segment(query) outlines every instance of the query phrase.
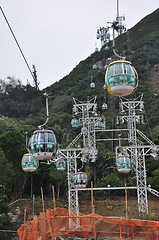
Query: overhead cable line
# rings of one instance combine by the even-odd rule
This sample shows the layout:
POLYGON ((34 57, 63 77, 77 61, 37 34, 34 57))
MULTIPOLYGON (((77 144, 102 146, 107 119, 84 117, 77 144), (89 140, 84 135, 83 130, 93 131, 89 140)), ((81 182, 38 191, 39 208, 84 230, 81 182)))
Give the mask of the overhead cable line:
POLYGON ((17 231, 15 230, 0 230, 0 232, 15 233, 17 233, 17 231))
POLYGON ((15 41, 17 45, 24 60, 26 64, 31 75, 33 79, 34 80, 35 80, 34 77, 33 72, 32 72, 30 67, 27 61, 21 48, 13 31, 5 14, 1 6, 0 5, 0 9, 5 20, 8 26, 15 41))

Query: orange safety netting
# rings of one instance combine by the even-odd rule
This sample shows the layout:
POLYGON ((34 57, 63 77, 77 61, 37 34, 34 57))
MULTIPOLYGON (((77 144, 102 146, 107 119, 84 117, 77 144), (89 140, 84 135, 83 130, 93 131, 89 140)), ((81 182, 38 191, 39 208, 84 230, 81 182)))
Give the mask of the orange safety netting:
POLYGON ((70 211, 70 215, 68 209, 62 208, 57 208, 53 210, 48 210, 42 213, 37 217, 35 215, 32 221, 28 221, 18 229, 19 240, 47 240, 71 237, 101 239, 108 238, 106 239, 121 240, 152 240, 159 240, 159 222, 155 221, 143 220, 130 219, 110 217, 103 216, 96 214, 91 214, 87 215, 78 213, 78 217, 76 212, 70 211))

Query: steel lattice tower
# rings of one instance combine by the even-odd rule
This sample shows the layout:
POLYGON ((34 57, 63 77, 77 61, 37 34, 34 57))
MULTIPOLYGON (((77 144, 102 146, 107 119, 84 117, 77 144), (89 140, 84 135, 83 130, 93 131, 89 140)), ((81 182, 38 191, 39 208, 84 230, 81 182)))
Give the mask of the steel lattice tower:
POLYGON ((81 131, 69 145, 66 149, 59 149, 56 157, 55 161, 60 161, 61 158, 67 159, 67 167, 68 189, 68 202, 70 214, 69 213, 70 219, 70 228, 74 227, 74 226, 78 227, 78 220, 77 216, 79 211, 78 194, 78 190, 79 189, 75 188, 73 178, 74 174, 78 172, 77 163, 78 158, 83 162, 89 162, 87 161, 95 162, 97 158, 96 145, 95 123, 99 121, 105 128, 105 118, 99 116, 97 112, 97 108, 96 97, 90 100, 88 98, 87 102, 82 102, 74 98, 73 99, 74 103, 73 108, 73 116, 79 116, 79 126, 81 127, 81 131), (83 145, 82 147, 76 142, 83 137, 83 145), (91 150, 91 156, 89 155, 91 150))
POLYGON ((143 123, 143 115, 141 115, 144 109, 144 105, 142 99, 143 95, 142 95, 138 98, 133 100, 129 100, 124 98, 121 98, 120 105, 121 111, 120 122, 122 123, 127 122, 128 134, 128 140, 129 146, 126 147, 129 152, 130 152, 133 169, 135 173, 136 179, 137 191, 138 205, 138 209, 139 215, 146 214, 148 214, 147 188, 146 178, 145 155, 151 155, 154 148, 157 152, 157 146, 149 139, 139 130, 136 127, 136 122, 141 123, 143 123), (149 145, 144 145, 144 143, 137 138, 137 134, 149 143, 149 145), (138 111, 141 114, 137 114, 138 111))
MULTIPOLYGON (((78 220, 77 216, 79 211, 78 194, 78 189, 74 187, 73 175, 78 172, 77 162, 78 158, 82 163, 90 161, 92 162, 96 161, 97 157, 96 141, 102 141, 102 139, 96 139, 96 133, 104 131, 108 132, 113 130, 109 130, 111 129, 104 130, 105 126, 105 118, 100 116, 97 111, 96 97, 92 99, 85 102, 78 101, 77 99, 73 99, 74 103, 73 108, 73 117, 78 118, 79 127, 81 127, 81 131, 69 145, 66 149, 59 149, 55 161, 58 161, 62 158, 67 160, 68 193, 68 202, 70 213, 70 228, 78 225, 78 220), (101 129, 96 129, 95 124, 99 121, 103 124, 101 129), (82 137, 82 147, 78 142, 82 137), (90 157, 90 152, 92 153, 90 157)), ((137 128, 137 123, 143 123, 144 104, 142 100, 143 96, 142 94, 139 98, 131 100, 124 98, 120 98, 120 103, 121 115, 117 117, 118 122, 123 123, 127 122, 127 129, 114 129, 113 131, 121 132, 126 130, 127 136, 128 145, 123 147, 128 151, 131 156, 132 168, 135 174, 137 194, 138 204, 138 209, 139 215, 147 214, 148 212, 147 189, 157 196, 158 196, 158 192, 150 188, 147 188, 146 177, 145 156, 152 156, 157 159, 158 153, 158 146, 157 146, 139 130, 137 128)), ((111 140, 109 139, 104 139, 104 141, 111 140)), ((122 135, 120 140, 122 141, 122 135)))

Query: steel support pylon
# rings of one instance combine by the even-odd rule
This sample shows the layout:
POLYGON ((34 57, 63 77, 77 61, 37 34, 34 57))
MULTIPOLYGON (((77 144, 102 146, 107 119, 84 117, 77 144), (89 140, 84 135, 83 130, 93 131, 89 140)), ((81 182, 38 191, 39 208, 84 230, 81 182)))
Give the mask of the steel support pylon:
POLYGON ((142 214, 148 214, 148 208, 147 191, 146 174, 145 159, 145 155, 144 148, 141 148, 137 149, 136 166, 136 175, 137 189, 138 205, 138 209, 139 215, 142 214))
POLYGON ((142 116, 136 113, 139 112, 141 113, 143 110, 143 103, 142 99, 142 95, 138 98, 133 100, 129 100, 124 98, 121 98, 120 105, 121 111, 121 115, 120 119, 122 123, 127 122, 127 127, 129 132, 128 135, 128 142, 130 147, 127 146, 127 150, 130 151, 131 155, 132 166, 136 176, 137 193, 138 203, 138 209, 139 215, 148 214, 148 210, 147 189, 146 177, 145 156, 145 149, 144 145, 142 148, 143 143, 142 142, 137 140, 137 133, 136 122, 138 122, 139 123, 142 118, 143 120, 143 116, 142 116))

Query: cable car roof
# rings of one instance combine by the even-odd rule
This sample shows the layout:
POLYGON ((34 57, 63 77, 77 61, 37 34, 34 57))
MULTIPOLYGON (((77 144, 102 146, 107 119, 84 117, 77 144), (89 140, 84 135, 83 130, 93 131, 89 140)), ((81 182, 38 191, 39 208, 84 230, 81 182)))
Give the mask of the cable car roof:
POLYGON ((117 63, 126 63, 132 65, 132 63, 126 60, 122 59, 118 60, 116 60, 110 63, 109 66, 110 66, 117 63))
POLYGON ((39 130, 35 130, 33 133, 33 134, 40 133, 46 133, 44 132, 49 133, 53 133, 53 134, 55 133, 51 130, 43 129, 37 129, 39 130))
POLYGON ((82 174, 87 175, 85 172, 76 172, 74 175, 82 174))

